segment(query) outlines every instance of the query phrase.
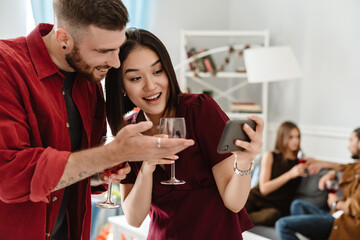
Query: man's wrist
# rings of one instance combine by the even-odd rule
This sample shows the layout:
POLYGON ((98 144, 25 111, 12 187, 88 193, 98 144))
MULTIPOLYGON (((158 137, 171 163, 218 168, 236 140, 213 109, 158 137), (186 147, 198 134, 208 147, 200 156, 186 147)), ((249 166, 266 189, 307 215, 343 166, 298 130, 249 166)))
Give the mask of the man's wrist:
POLYGON ((92 175, 90 179, 92 187, 93 186, 97 186, 103 184, 103 181, 102 180, 99 172, 95 173, 94 175, 92 175))

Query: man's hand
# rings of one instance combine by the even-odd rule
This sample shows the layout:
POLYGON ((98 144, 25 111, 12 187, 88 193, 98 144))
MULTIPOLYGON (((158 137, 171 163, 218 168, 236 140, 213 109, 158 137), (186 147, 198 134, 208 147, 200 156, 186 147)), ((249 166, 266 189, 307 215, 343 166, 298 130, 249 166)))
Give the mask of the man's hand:
POLYGON ((330 180, 334 180, 336 176, 337 175, 332 172, 330 172, 321 177, 320 181, 319 179, 318 187, 320 190, 324 190, 326 187, 326 182, 330 180))
POLYGON ((177 138, 161 138, 160 147, 158 147, 158 137, 150 136, 146 136, 141 133, 144 132, 152 127, 152 122, 140 122, 142 123, 128 125, 120 130, 116 136, 115 140, 104 147, 108 148, 111 154, 112 161, 115 165, 121 162, 126 161, 144 161, 154 159, 159 159, 164 158, 171 159, 175 159, 178 157, 174 155, 181 151, 194 144, 194 141, 185 139, 177 138))
MULTIPOLYGON (((150 136, 145 136, 141 133, 151 128, 153 123, 149 122, 141 122, 141 123, 129 125, 120 130, 114 140, 108 144, 94 148, 75 152, 70 154, 64 171, 58 183, 52 191, 58 190, 95 174, 111 168, 124 162, 133 161, 144 161, 165 158, 171 160, 178 159, 175 154, 194 144, 193 140, 170 138, 161 138, 150 136)), ((130 171, 130 167, 120 170, 118 176, 109 178, 114 178, 114 183, 118 183, 130 171)))
POLYGON ((298 177, 306 177, 307 175, 306 170, 305 172, 306 168, 306 165, 304 164, 298 163, 300 164, 298 164, 294 166, 288 171, 292 179, 298 177))

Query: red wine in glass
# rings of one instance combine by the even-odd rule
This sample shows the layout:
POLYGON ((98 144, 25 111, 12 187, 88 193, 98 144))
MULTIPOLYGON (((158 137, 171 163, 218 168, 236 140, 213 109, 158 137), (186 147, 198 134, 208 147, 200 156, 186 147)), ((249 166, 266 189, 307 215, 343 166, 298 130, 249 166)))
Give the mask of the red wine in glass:
POLYGON ((328 193, 331 193, 336 194, 338 190, 333 188, 334 189, 327 189, 328 193))
POLYGON ((299 163, 302 164, 304 164, 306 161, 305 154, 301 151, 303 150, 299 150, 297 154, 297 158, 299 163))
POLYGON ((327 189, 328 193, 331 193, 336 194, 338 190, 338 185, 336 181, 334 180, 327 180, 326 183, 326 191, 327 189))
POLYGON ((109 176, 112 174, 117 174, 118 171, 126 165, 126 162, 122 163, 113 167, 109 169, 105 169, 104 172, 109 176))

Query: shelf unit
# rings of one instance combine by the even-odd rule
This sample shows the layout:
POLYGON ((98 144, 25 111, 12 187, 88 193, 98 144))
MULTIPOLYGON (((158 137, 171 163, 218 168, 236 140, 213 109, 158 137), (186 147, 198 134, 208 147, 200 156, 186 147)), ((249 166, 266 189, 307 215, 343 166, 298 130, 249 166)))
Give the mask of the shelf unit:
MULTIPOLYGON (((179 71, 179 82, 180 86, 183 91, 189 86, 190 81, 209 90, 212 90, 214 94, 213 98, 217 101, 221 99, 226 99, 231 102, 235 102, 239 100, 233 96, 236 92, 245 87, 248 86, 246 73, 241 72, 229 71, 218 72, 214 75, 207 73, 200 72, 196 74, 188 69, 189 63, 211 54, 215 60, 218 53, 229 51, 230 45, 235 50, 245 49, 245 45, 256 44, 261 47, 269 47, 269 30, 257 31, 189 31, 181 30, 180 51, 181 60, 179 65, 175 66, 175 70, 179 71), (216 46, 211 48, 192 57, 188 58, 187 53, 187 49, 192 46, 188 46, 190 39, 202 39, 203 44, 211 40, 222 42, 226 41, 225 46, 216 46), (230 85, 224 87, 225 83, 222 87, 216 86, 210 81, 207 80, 211 78, 220 79, 227 81, 231 80, 230 85), (245 43, 248 39, 253 39, 254 42, 249 41, 245 43)), ((263 139, 263 145, 266 150, 267 144, 267 129, 268 107, 268 83, 257 83, 261 85, 261 92, 260 90, 262 113, 253 113, 259 116, 264 120, 265 124, 263 139)), ((230 112, 225 110, 230 119, 235 119, 244 118, 251 113, 238 113, 230 112)), ((219 104, 223 109, 227 108, 219 104)), ((205 46, 197 46, 201 48, 205 46)))

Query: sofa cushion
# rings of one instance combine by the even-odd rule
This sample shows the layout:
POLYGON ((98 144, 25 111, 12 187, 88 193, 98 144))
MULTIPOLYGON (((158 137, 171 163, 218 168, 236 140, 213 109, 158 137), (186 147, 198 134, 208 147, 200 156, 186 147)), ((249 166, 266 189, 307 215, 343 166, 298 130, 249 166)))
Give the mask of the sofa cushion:
POLYGON ((322 169, 318 174, 302 178, 302 179, 296 193, 294 197, 295 199, 299 199, 307 201, 317 206, 322 209, 327 210, 328 210, 327 199, 327 195, 328 195, 327 191, 318 189, 318 183, 320 179, 323 175, 327 173, 328 169, 322 169))

